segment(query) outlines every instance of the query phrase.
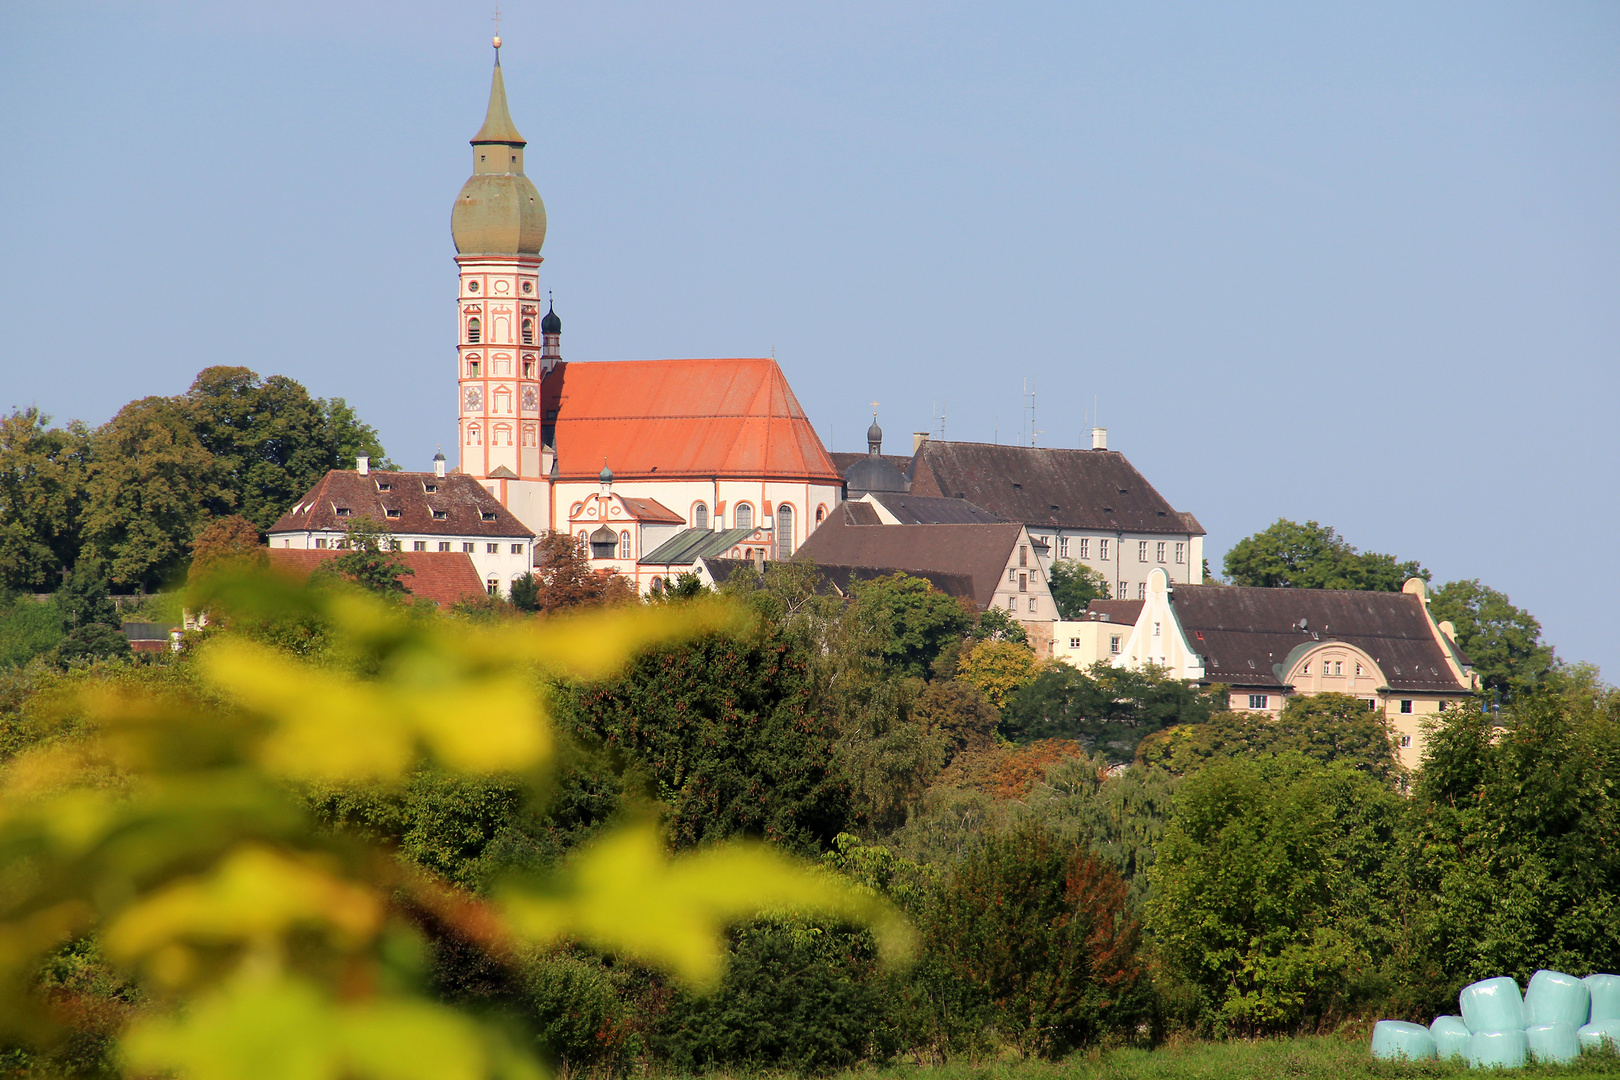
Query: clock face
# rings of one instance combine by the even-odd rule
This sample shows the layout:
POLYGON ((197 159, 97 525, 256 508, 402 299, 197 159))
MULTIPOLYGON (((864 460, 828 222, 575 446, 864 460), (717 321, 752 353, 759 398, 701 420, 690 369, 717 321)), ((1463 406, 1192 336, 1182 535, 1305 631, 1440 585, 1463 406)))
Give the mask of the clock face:
POLYGON ((537 410, 538 404, 538 397, 536 389, 531 386, 524 388, 521 400, 521 406, 524 411, 532 412, 537 410))
POLYGON ((482 405, 482 389, 478 387, 468 387, 465 393, 465 399, 466 411, 471 412, 481 411, 482 405))

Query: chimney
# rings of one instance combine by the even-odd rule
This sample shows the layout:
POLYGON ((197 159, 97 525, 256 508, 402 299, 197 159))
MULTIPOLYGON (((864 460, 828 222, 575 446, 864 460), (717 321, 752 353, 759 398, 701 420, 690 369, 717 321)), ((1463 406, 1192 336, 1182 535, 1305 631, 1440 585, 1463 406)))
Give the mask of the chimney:
POLYGON ((434 476, 441 479, 446 477, 446 460, 441 450, 434 455, 434 476))
POLYGON ((369 455, 358 455, 356 461, 356 469, 359 475, 365 476, 369 474, 369 455))
POLYGON ((1107 429, 1103 427, 1094 427, 1092 430, 1092 450, 1107 450, 1107 429))
POLYGON ((930 436, 929 432, 924 431, 922 432, 913 432, 913 450, 914 454, 919 451, 922 445, 929 441, 930 436))

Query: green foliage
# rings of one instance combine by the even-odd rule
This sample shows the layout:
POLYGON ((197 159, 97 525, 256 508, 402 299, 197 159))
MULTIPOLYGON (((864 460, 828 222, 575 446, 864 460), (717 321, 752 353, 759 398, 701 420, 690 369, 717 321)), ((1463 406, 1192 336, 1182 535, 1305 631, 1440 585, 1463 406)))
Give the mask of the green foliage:
POLYGON ((961 656, 958 669, 958 677, 981 692, 991 705, 999 709, 1016 693, 1037 677, 1037 666, 1033 652, 1027 645, 1009 641, 985 640, 961 656))
POLYGON ((520 611, 533 613, 540 611, 540 583, 532 572, 527 572, 514 578, 511 585, 508 598, 513 607, 520 611))
POLYGON ((1108 579, 1104 573, 1071 559, 1058 559, 1052 564, 1049 574, 1049 586, 1061 617, 1066 620, 1079 619, 1092 599, 1110 599, 1108 579))
POLYGON ((920 678, 928 675, 935 658, 946 645, 960 639, 969 629, 972 619, 957 600, 934 589, 928 581, 899 572, 854 584, 852 593, 860 618, 876 629, 880 637, 879 651, 885 662, 895 673, 920 678))
POLYGON ((1220 711, 1212 713, 1206 722, 1174 726, 1143 740, 1137 751, 1137 760, 1183 775, 1209 763, 1235 756, 1255 757, 1295 752, 1323 763, 1340 763, 1390 784, 1400 776, 1400 768, 1384 716, 1353 695, 1332 692, 1288 698, 1280 717, 1258 712, 1220 711))
POLYGON ((970 640, 977 642, 993 640, 1028 646, 1028 638, 1027 631, 1022 623, 1015 619, 1002 607, 992 606, 979 614, 970 633, 970 640))
POLYGON ((1406 579, 1416 576, 1427 580, 1430 575, 1415 561, 1397 562, 1394 556, 1377 553, 1361 553, 1331 528, 1309 520, 1303 525, 1281 518, 1267 529, 1237 542, 1225 556, 1224 569, 1229 584, 1241 586, 1399 591, 1406 579))
POLYGON ((1614 843, 1620 826, 1620 701, 1611 691, 1584 702, 1544 693, 1518 698, 1499 729, 1478 709, 1453 709, 1439 715, 1429 735, 1407 832, 1406 861, 1415 945, 1409 981, 1440 999, 1468 982, 1488 975, 1509 974, 1524 982, 1538 967, 1583 974, 1620 969, 1620 855, 1614 843))
POLYGON ((1162 670, 1151 666, 1139 669, 1118 668, 1100 661, 1085 672, 1065 663, 1048 664, 1028 683, 1011 695, 1003 709, 1001 729, 1011 739, 1024 742, 1052 738, 1077 739, 1089 752, 1102 754, 1112 763, 1131 762, 1141 740, 1171 725, 1199 724, 1208 719, 1214 708, 1212 696, 1185 682, 1167 677, 1162 670))
POLYGON ((1292 753, 1262 760, 1236 759, 1217 762, 1187 777, 1176 792, 1174 813, 1158 847, 1146 917, 1167 972, 1194 990, 1195 1020, 1213 1030, 1249 1033, 1292 1029, 1303 1023, 1339 1018, 1385 988, 1379 980, 1395 947, 1397 874, 1393 853, 1402 809, 1401 798, 1380 782, 1341 765, 1324 765, 1292 753))
POLYGON ((369 517, 354 518, 345 528, 345 538, 340 544, 344 552, 318 568, 317 574, 336 576, 376 595, 401 598, 411 591, 401 578, 415 574, 398 552, 398 544, 384 526, 369 517))
POLYGON ((47 592, 57 583, 59 573, 76 560, 88 435, 83 425, 75 423, 64 429, 47 428, 51 419, 32 406, 0 418, 0 590, 47 592))
POLYGON ((1457 630, 1457 643, 1480 675, 1482 686, 1510 697, 1543 684, 1555 663, 1552 647, 1542 642, 1539 622, 1526 611, 1511 605, 1507 596, 1474 580, 1452 581, 1433 590, 1429 612, 1436 621, 1450 620, 1457 630))
POLYGON ((1028 799, 1028 815, 1063 835, 1077 836, 1080 842, 1112 865, 1129 887, 1130 909, 1138 912, 1151 894, 1150 870, 1156 858, 1156 850, 1171 813, 1172 799, 1181 779, 1163 769, 1139 766, 1112 768, 1105 757, 1066 758, 1053 765, 1028 799))
POLYGON ((54 597, 45 602, 40 602, 25 594, 11 596, 0 603, 0 669, 24 665, 34 658, 50 653, 65 636, 62 613, 54 597))
POLYGON ((992 745, 1001 715, 985 694, 970 682, 953 679, 936 679, 923 689, 914 706, 914 715, 928 732, 944 738, 947 760, 962 751, 984 749, 992 745))
POLYGON ((1024 1054, 1055 1058, 1111 1035, 1129 1034, 1151 1013, 1149 991, 1138 953, 1139 928, 1126 907, 1126 886, 1110 865, 1082 847, 1061 842, 1043 827, 1027 825, 988 840, 958 866, 922 919, 930 997, 956 1041, 972 1040, 974 1027, 987 1024, 1024 1054))

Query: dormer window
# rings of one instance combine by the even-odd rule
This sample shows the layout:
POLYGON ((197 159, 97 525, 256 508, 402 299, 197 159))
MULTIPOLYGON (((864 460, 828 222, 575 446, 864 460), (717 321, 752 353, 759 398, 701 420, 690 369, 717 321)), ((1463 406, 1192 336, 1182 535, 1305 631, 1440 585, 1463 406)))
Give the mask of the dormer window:
POLYGON ((477 317, 467 319, 467 341, 471 344, 479 344, 481 336, 481 322, 477 317))
POLYGON ((492 511, 481 511, 481 521, 496 521, 496 513, 492 511))
POLYGON ((386 517, 390 519, 397 519, 401 517, 401 511, 397 509, 386 509, 385 512, 386 517))
POLYGON ((438 489, 438 485, 431 483, 424 483, 423 487, 426 493, 435 493, 438 489))
POLYGON ((352 513, 351 509, 347 507, 335 507, 335 512, 338 517, 350 517, 352 513))
POLYGON ((379 481, 377 483, 377 489, 380 491, 391 491, 391 483, 387 482, 379 481))
POLYGON ((447 511, 443 510, 432 510, 432 516, 433 520, 447 520, 447 511))

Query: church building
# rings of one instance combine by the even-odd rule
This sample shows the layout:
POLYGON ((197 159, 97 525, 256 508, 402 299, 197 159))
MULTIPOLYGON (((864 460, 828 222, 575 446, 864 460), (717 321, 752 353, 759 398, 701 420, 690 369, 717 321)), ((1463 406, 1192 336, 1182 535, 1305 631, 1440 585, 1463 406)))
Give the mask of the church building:
POLYGON ((540 194, 523 169, 526 143, 509 114, 497 40, 488 111, 473 140, 473 173, 455 200, 451 221, 459 272, 457 334, 459 473, 475 478, 535 534, 554 529, 580 538, 599 567, 624 572, 645 592, 671 567, 648 559, 658 549, 697 549, 721 557, 786 559, 842 498, 843 480, 773 358, 569 362, 561 357, 561 319, 550 302, 541 310, 539 268, 548 219, 540 194))

